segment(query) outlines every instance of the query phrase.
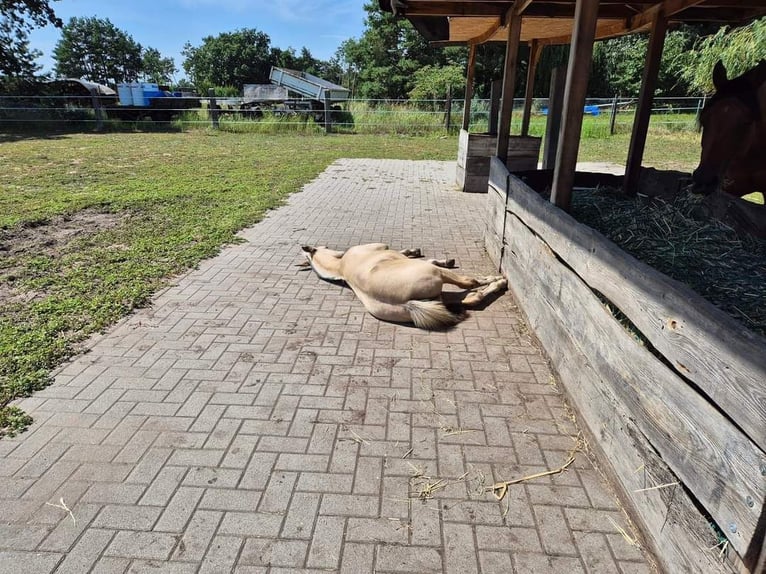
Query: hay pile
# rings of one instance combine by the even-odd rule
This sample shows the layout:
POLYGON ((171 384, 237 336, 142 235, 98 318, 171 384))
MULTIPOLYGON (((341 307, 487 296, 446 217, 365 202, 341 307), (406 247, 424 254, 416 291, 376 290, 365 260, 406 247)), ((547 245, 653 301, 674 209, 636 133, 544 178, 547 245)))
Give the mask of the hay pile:
POLYGON ((627 198, 620 196, 616 190, 601 188, 597 189, 577 189, 573 195, 572 215, 579 221, 599 231, 627 252, 661 272, 685 284, 752 330, 766 337, 766 241, 748 236, 741 236, 720 221, 708 217, 702 205, 702 198, 688 193, 681 194, 671 201, 645 197, 627 198))

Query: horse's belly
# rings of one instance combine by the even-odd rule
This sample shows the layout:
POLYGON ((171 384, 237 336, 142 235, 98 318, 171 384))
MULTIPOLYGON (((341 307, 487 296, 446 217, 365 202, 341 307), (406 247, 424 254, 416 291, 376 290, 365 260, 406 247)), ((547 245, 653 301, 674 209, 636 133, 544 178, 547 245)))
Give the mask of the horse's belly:
POLYGON ((409 312, 404 308, 403 304, 394 304, 381 301, 356 288, 352 284, 352 289, 367 311, 377 318, 385 321, 398 322, 410 322, 411 318, 409 312))

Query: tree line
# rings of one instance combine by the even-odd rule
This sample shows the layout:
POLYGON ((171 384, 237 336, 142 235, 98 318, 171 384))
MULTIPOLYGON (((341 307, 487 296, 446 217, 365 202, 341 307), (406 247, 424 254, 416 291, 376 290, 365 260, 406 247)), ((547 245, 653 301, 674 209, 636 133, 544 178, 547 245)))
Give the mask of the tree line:
MULTIPOLYGON (((271 66, 303 70, 347 87, 355 97, 371 99, 443 98, 449 90, 454 97, 462 97, 467 61, 466 47, 435 48, 429 45, 408 21, 381 11, 376 1, 365 2, 365 29, 361 36, 344 41, 330 60, 317 60, 305 46, 299 51, 274 47, 266 33, 253 29, 242 29, 203 38, 201 45, 185 44, 182 51, 185 77, 176 81, 177 67, 172 58, 164 57, 157 49, 137 43, 128 32, 118 29, 109 20, 92 17, 71 18, 66 24, 56 17, 49 0, 0 0, 0 87, 13 79, 34 77, 40 71, 34 60, 41 54, 29 46, 28 33, 32 28, 51 24, 61 29, 61 37, 54 49, 55 75, 111 84, 140 80, 206 91, 213 87, 222 95, 238 95, 245 83, 267 83, 271 66)), ((712 66, 721 58, 732 74, 739 74, 766 57, 766 18, 734 30, 707 26, 682 26, 667 33, 656 94, 666 96, 698 95, 711 91, 712 66)), ((589 97, 638 96, 648 40, 644 33, 596 42, 589 84, 589 97)), ((491 82, 503 76, 504 44, 490 42, 477 47, 475 95, 488 98, 491 82)), ((569 46, 548 46, 543 50, 536 73, 535 96, 547 96, 551 69, 567 63, 569 46)), ((523 93, 529 52, 522 47, 517 96, 523 93)))

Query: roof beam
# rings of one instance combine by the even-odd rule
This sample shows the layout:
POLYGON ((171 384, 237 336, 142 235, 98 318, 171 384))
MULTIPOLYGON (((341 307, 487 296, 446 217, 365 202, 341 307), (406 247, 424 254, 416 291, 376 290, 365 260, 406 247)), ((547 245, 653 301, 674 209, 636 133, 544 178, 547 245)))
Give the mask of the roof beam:
POLYGON ((629 31, 640 29, 652 24, 660 14, 666 19, 695 5, 700 4, 705 0, 666 0, 644 11, 629 19, 627 27, 629 31))
POLYGON ((406 17, 429 16, 453 16, 457 17, 464 16, 469 17, 474 16, 478 17, 483 16, 503 16, 507 10, 508 2, 461 2, 439 1, 421 1, 415 0, 406 3, 406 7, 400 8, 400 13, 406 17))
POLYGON ((514 4, 513 10, 515 15, 519 15, 523 14, 533 1, 531 0, 516 0, 514 4))
MULTIPOLYGON (((704 2, 706 0, 666 0, 620 22, 605 22, 597 23, 595 39, 607 38, 632 33, 650 27, 660 13, 667 19, 689 8, 704 2)), ((562 36, 540 40, 545 44, 551 45, 568 43, 572 36, 562 36)))
POLYGON ((484 43, 494 36, 497 31, 501 28, 502 24, 502 19, 498 18, 496 22, 484 32, 478 36, 472 38, 467 42, 471 46, 484 43))

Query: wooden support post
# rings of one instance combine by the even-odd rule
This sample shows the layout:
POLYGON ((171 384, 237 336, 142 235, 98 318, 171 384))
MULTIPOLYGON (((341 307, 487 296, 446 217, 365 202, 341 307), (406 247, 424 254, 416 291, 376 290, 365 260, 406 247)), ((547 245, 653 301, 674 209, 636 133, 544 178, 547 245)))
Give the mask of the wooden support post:
POLYGON ((215 130, 219 128, 219 114, 218 107, 216 101, 215 94, 215 90, 212 88, 208 88, 208 109, 211 121, 212 126, 215 130))
POLYGON ((549 101, 544 140, 544 149, 542 167, 544 169, 552 169, 555 167, 557 150, 563 110, 563 100, 566 75, 566 69, 563 65, 552 69, 549 93, 549 101))
POLYGON ((667 27, 667 19, 663 12, 659 12, 652 22, 650 35, 638 105, 635 116, 622 191, 628 195, 634 195, 638 189, 642 162, 650 118, 654 92, 658 75, 667 27))
POLYGON ((469 51, 467 69, 463 114, 462 123, 462 129, 468 131, 470 123, 471 104, 473 95, 473 89, 475 69, 476 51, 476 44, 470 44, 469 51))
POLYGON ((497 135, 498 125, 498 119, 500 107, 500 103, 502 92, 502 80, 493 80, 491 84, 490 103, 490 108, 488 126, 488 133, 491 135, 497 135))
POLYGON ((446 97, 445 108, 445 129, 448 134, 451 128, 452 99, 452 91, 451 86, 448 86, 446 97))
POLYGON ((617 95, 615 95, 612 102, 610 120, 610 135, 614 135, 615 131, 615 127, 616 119, 618 111, 618 99, 617 95))
POLYGON ((599 0, 577 0, 575 12, 575 20, 566 81, 563 123, 557 149, 557 155, 551 193, 551 201, 560 208, 569 211, 576 167, 585 101, 599 5, 599 0))
POLYGON ((511 9, 508 14, 508 31, 504 67, 503 85, 497 141, 496 156, 505 164, 507 160, 508 148, 510 137, 510 128, 515 87, 515 81, 518 58, 518 49, 520 37, 522 17, 513 14, 511 9))
POLYGON ((538 40, 533 40, 530 45, 527 75, 526 82, 524 107, 522 120, 521 133, 522 136, 528 136, 532 105, 534 95, 535 73, 542 49, 542 46, 538 40))

